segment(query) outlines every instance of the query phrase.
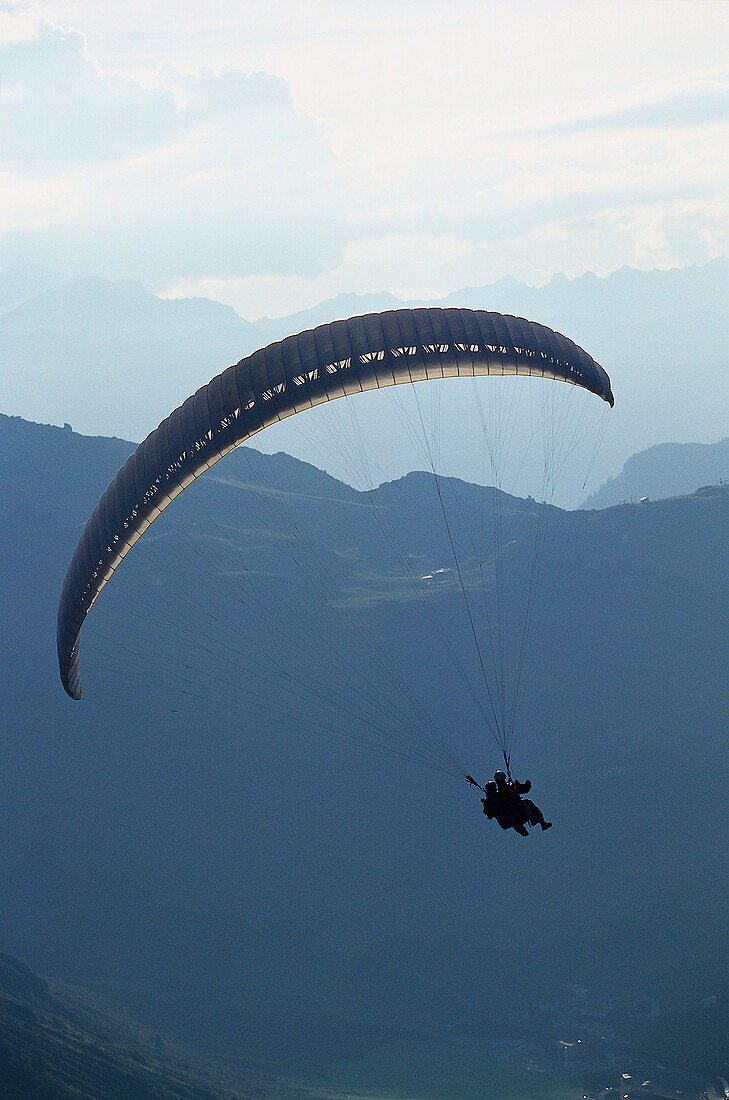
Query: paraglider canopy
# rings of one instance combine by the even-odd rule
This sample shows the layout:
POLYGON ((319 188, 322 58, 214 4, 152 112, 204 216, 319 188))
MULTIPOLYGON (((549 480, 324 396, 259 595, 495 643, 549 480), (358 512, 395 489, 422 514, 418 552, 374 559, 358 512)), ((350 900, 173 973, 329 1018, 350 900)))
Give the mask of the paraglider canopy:
POLYGON ((236 446, 273 423, 324 402, 363 391, 424 380, 489 375, 524 375, 567 382, 594 393, 613 406, 609 376, 589 355, 570 340, 545 326, 516 317, 478 310, 425 308, 370 314, 319 326, 258 350, 204 385, 159 425, 135 451, 105 491, 84 530, 68 568, 60 598, 57 633, 60 676, 66 692, 76 700, 81 696, 77 639, 86 614, 122 559, 151 523, 186 486, 236 446))

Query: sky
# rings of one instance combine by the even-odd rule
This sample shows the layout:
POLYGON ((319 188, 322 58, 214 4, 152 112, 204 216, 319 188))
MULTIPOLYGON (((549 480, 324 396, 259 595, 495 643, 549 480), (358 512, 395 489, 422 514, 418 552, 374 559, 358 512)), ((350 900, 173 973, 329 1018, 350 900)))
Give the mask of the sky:
POLYGON ((487 284, 507 274, 537 286, 555 274, 608 273, 626 264, 645 269, 701 263, 729 251, 729 5, 723 2, 520 0, 511 4, 436 0, 408 2, 296 0, 107 2, 0 0, 0 312, 46 289, 90 275, 134 279, 161 296, 208 296, 231 305, 247 318, 282 316, 342 292, 391 292, 403 298, 436 298, 465 286, 487 284))

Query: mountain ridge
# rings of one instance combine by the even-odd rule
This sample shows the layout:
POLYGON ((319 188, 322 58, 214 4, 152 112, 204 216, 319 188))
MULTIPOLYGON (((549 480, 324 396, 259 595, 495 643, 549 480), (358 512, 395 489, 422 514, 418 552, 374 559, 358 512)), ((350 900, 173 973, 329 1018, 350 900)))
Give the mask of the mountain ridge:
MULTIPOLYGON (((36 300, 0 316, 0 410, 34 420, 72 424, 85 434, 141 438, 200 386, 242 357, 304 325, 332 319, 337 314, 401 304, 392 295, 338 298, 287 318, 248 322, 226 306, 203 299, 161 300, 130 283, 118 284, 92 279, 36 300)), ((723 410, 729 402, 729 261, 721 258, 706 265, 663 272, 624 270, 602 279, 586 275, 572 281, 555 277, 542 288, 528 288, 509 278, 482 290, 465 291, 442 301, 523 314, 560 330, 592 354, 610 373, 617 401, 587 489, 592 492, 636 453, 671 437, 678 442, 718 439, 725 434, 723 410)), ((389 476, 400 476, 413 466, 412 446, 392 418, 390 397, 366 395, 357 402, 363 432, 374 440, 388 438, 389 476)), ((325 469, 341 482, 349 479, 345 457, 318 445, 318 431, 300 433, 298 420, 273 427, 254 440, 255 447, 286 451, 325 469)), ((440 442, 446 469, 470 483, 480 479, 482 463, 477 440, 449 428, 440 442)), ((575 505, 591 448, 588 440, 576 453, 557 503, 575 505)), ((443 424, 462 424, 464 389, 455 385, 443 387, 443 424)), ((531 459, 524 465, 519 492, 524 496, 541 483, 541 472, 531 459)), ((305 414, 314 426, 324 412, 305 414)))
MULTIPOLYGON (((623 288, 629 283, 631 294, 635 288, 654 280, 684 296, 686 288, 681 285, 687 278, 699 292, 716 306, 706 312, 728 313, 727 290, 729 286, 729 257, 717 257, 703 264, 669 269, 654 268, 645 270, 626 265, 603 276, 589 271, 572 278, 556 272, 546 283, 536 286, 524 283, 508 275, 486 284, 465 286, 438 298, 402 298, 387 292, 343 292, 304 309, 276 317, 246 318, 233 307, 202 296, 176 298, 162 297, 146 290, 141 282, 90 276, 38 294, 0 314, 0 320, 24 318, 40 307, 98 302, 100 295, 114 289, 132 301, 163 303, 209 313, 212 318, 224 317, 236 323, 272 331, 287 326, 287 334, 301 331, 306 325, 306 315, 321 313, 326 321, 345 318, 360 312, 379 311, 390 308, 413 308, 426 305, 439 306, 468 304, 469 299, 513 293, 551 303, 551 313, 559 302, 567 315, 580 310, 579 291, 582 287, 623 288), (345 313, 340 311, 339 305, 346 305, 345 313)), ((657 316, 664 316, 673 310, 675 303, 665 296, 654 298, 657 316)), ((500 308, 483 306, 472 308, 500 308)))
POLYGON ((547 319, 561 313, 566 317, 579 315, 583 308, 584 288, 623 295, 627 292, 631 299, 651 280, 659 285, 659 292, 652 286, 649 296, 640 298, 642 311, 651 303, 657 317, 669 316, 676 308, 676 294, 682 302, 686 293, 685 285, 675 285, 689 279, 693 293, 711 301, 715 308, 707 311, 723 315, 729 313, 729 258, 719 257, 702 265, 693 265, 683 268, 641 270, 627 265, 602 277, 590 272, 572 278, 556 273, 546 284, 531 286, 508 275, 489 284, 465 287, 439 298, 423 299, 402 299, 390 294, 340 294, 313 307, 277 318, 261 318, 260 323, 279 331, 296 332, 313 324, 344 318, 353 314, 339 310, 340 304, 363 305, 363 311, 428 306, 462 306, 522 314, 530 320, 541 319, 530 314, 529 310, 539 309, 547 319))

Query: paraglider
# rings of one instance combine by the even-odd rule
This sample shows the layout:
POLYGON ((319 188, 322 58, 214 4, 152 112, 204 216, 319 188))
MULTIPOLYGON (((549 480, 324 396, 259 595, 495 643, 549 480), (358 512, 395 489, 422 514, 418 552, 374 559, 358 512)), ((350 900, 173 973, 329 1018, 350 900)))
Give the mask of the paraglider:
MULTIPOLYGON (((153 522, 183 490, 230 451, 270 425, 326 402, 371 390, 455 377, 518 376, 566 382, 613 405, 610 379, 602 367, 568 338, 542 325, 521 318, 478 310, 425 308, 388 311, 325 324, 274 343, 241 360, 203 386, 151 432, 113 479, 87 522, 67 570, 59 602, 57 636, 59 668, 63 688, 72 699, 80 700, 79 635, 87 614, 125 556, 153 522)), ((493 719, 490 729, 503 752, 507 751, 526 639, 525 623, 511 713, 502 688, 492 692, 450 521, 444 510, 442 518, 454 559, 454 573, 465 603, 493 719), (505 716, 499 721, 497 700, 505 716)), ((511 789, 517 824, 549 826, 534 803, 521 797, 529 788, 518 784, 511 789)), ((505 797, 498 792, 493 817, 506 820, 505 797)), ((443 503, 441 486, 431 457, 434 481, 441 507, 443 503)), ((450 772, 465 779, 464 769, 450 772)), ((533 566, 529 593, 535 584, 533 566)))
POLYGON ((527 826, 541 825, 542 832, 552 828, 552 823, 545 820, 543 813, 533 801, 522 797, 531 791, 531 780, 520 782, 509 777, 501 770, 497 770, 494 775, 494 779, 487 782, 484 787, 480 787, 470 776, 467 777, 472 785, 478 786, 485 796, 481 800, 484 815, 490 820, 496 820, 502 830, 512 829, 522 836, 529 836, 527 826))

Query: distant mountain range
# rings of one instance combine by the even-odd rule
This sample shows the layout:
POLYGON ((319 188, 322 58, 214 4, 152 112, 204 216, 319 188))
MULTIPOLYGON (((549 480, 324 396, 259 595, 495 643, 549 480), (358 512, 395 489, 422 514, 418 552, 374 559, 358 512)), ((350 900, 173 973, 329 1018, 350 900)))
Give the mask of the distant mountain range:
MULTIPOLYGON (((391 295, 344 295, 288 317, 247 322, 228 307, 203 299, 160 300, 135 284, 89 279, 45 294, 0 317, 0 411, 57 424, 68 422, 82 432, 141 439, 203 382, 257 348, 306 327, 343 316, 421 303, 401 303, 391 295)), ((624 268, 603 279, 590 274, 571 280, 557 275, 544 287, 531 288, 508 278, 482 288, 466 288, 435 304, 478 307, 523 315, 561 330, 588 350, 611 374, 616 401, 586 489, 593 491, 638 451, 670 439, 679 442, 714 441, 727 435, 726 410, 729 405, 729 260, 721 258, 701 267, 645 272, 624 268)), ((481 448, 464 437, 461 415, 469 394, 461 384, 443 387, 443 424, 450 425, 440 442, 444 467, 452 474, 474 482, 483 476, 481 448)), ((313 437, 326 434, 310 416, 304 433, 298 420, 266 433, 255 441, 266 450, 285 450, 347 481, 351 473, 334 450, 321 447, 313 437)), ((378 401, 358 401, 363 432, 377 442, 387 437, 387 475, 394 478, 413 468, 413 453, 396 419, 382 423, 391 399, 384 393, 378 401)), ((566 471, 556 500, 574 507, 591 460, 593 439, 583 439, 566 471)), ((516 490, 525 496, 541 483, 538 461, 529 459, 516 490)))
POLYGON ((407 306, 432 305, 491 309, 539 319, 550 325, 595 324, 596 307, 602 310, 604 320, 610 317, 620 326, 631 324, 639 327, 696 311, 723 316, 729 315, 729 258, 719 258, 702 266, 662 271, 642 271, 626 266, 608 276, 600 277, 590 273, 571 279, 557 273, 542 287, 530 287, 509 276, 487 286, 462 288, 439 300, 400 300, 390 294, 343 294, 309 309, 277 319, 264 318, 255 323, 264 330, 276 332, 278 338, 335 318, 407 306))
POLYGON ((618 476, 610 479, 584 502, 584 508, 605 508, 624 502, 636 502, 644 498, 659 499, 691 493, 702 487, 729 483, 729 438, 714 444, 682 444, 666 443, 657 445, 630 458, 618 476))
MULTIPOLYGON (((542 545, 511 763, 556 825, 523 841, 485 821, 476 793, 435 765, 451 752, 481 781, 502 762, 487 729, 488 700, 432 476, 417 472, 365 495, 288 456, 238 449, 190 488, 155 522, 104 589, 80 635, 84 699, 76 705, 62 694, 55 651, 55 615, 64 572, 86 518, 133 444, 0 416, 0 620, 4 625, 0 727, 0 835, 3 839, 0 946, 42 973, 113 997, 145 1022, 190 1044, 275 1065, 323 1065, 389 1038, 426 1037, 446 1027, 467 1035, 512 1034, 521 1009, 573 984, 622 1004, 647 995, 689 1004, 718 990, 729 911, 726 886, 729 827, 726 802, 729 617, 729 487, 660 502, 569 513, 451 479, 440 483, 485 662, 506 654, 505 707, 517 672, 537 531, 542 545), (483 602, 500 590, 504 598, 487 631, 483 602), (503 525, 499 560, 489 541, 495 518, 503 525)), ((683 1024, 685 1047, 702 1051, 700 1015, 683 1024)))

